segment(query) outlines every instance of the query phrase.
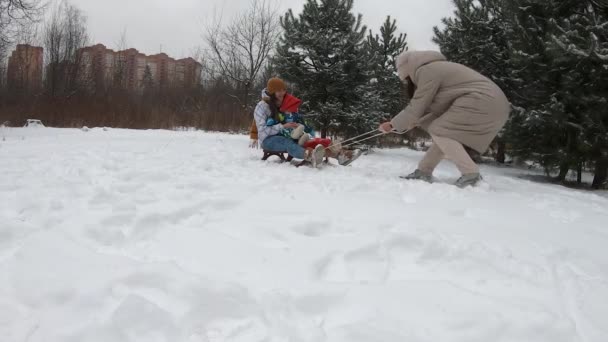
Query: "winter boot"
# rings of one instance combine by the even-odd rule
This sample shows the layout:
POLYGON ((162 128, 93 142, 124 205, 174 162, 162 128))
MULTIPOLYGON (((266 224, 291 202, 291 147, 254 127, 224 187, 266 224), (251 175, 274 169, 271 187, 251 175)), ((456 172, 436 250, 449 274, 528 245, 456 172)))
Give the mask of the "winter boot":
POLYGON ((305 133, 299 138, 298 143, 300 146, 304 146, 311 138, 310 134, 306 133, 305 133))
POLYGON ((479 173, 472 173, 470 174, 465 174, 460 177, 456 182, 455 185, 460 188, 465 188, 469 186, 474 186, 478 184, 483 178, 482 177, 479 173))
POLYGON ((348 166, 362 155, 362 151, 358 149, 352 151, 350 150, 346 150, 340 151, 337 157, 337 158, 339 165, 344 166, 348 166))
POLYGON ((317 168, 320 164, 321 165, 325 156, 325 150, 324 146, 320 145, 319 145, 314 148, 315 149, 310 149, 306 150, 305 160, 311 163, 313 167, 313 168, 317 168))
POLYGON ((428 174, 418 169, 412 173, 406 176, 401 176, 400 178, 408 180, 420 180, 424 181, 428 183, 432 183, 433 182, 433 178, 432 174, 428 174))
POLYGON ((291 131, 291 138, 295 140, 297 140, 301 138, 305 133, 304 134, 305 127, 304 125, 299 125, 297 128, 293 129, 292 133, 291 131))

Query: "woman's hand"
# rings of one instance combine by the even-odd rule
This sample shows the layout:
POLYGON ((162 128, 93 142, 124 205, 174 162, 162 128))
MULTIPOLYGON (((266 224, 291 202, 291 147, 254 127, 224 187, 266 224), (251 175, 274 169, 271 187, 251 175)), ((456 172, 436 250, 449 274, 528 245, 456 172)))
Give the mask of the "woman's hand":
POLYGON ((293 122, 284 124, 283 123, 283 127, 289 129, 294 129, 298 127, 299 125, 298 123, 293 122))
POLYGON ((384 133, 388 133, 392 132, 394 128, 390 122, 386 122, 386 123, 381 124, 378 129, 379 131, 384 133))

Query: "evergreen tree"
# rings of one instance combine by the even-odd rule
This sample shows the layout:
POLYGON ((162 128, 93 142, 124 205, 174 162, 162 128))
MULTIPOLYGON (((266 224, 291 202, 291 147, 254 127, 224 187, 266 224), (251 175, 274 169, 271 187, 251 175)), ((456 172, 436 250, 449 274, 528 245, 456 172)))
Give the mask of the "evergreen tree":
POLYGON ((369 58, 371 74, 371 83, 375 101, 373 107, 390 116, 397 114, 405 105, 403 84, 397 75, 395 60, 402 52, 407 50, 407 43, 406 39, 407 35, 402 33, 397 36, 397 31, 396 20, 392 20, 389 15, 380 30, 380 35, 374 35, 371 30, 367 36, 366 47, 369 58))
POLYGON ((296 18, 290 9, 280 20, 284 31, 278 46, 274 62, 277 70, 282 77, 293 84, 296 91, 306 102, 308 109, 308 117, 320 128, 322 136, 326 136, 329 130, 340 132, 351 122, 353 109, 360 103, 358 88, 366 82, 364 53, 363 46, 366 28, 362 23, 362 15, 352 15, 353 0, 307 0, 301 14, 296 18))
POLYGON ((350 135, 358 135, 376 129, 379 123, 389 119, 403 109, 406 103, 404 93, 404 87, 397 75, 395 61, 398 55, 407 48, 406 35, 402 34, 396 35, 397 28, 395 20, 391 20, 389 15, 380 30, 380 35, 374 35, 370 29, 363 48, 365 66, 362 71, 367 81, 356 88, 360 100, 357 104, 352 106, 346 116, 345 124, 342 131, 350 135))
POLYGON ((550 36, 551 48, 558 57, 560 64, 567 68, 564 76, 567 80, 567 90, 568 100, 572 105, 572 110, 578 113, 574 125, 579 142, 578 150, 580 154, 578 158, 580 166, 586 160, 593 162, 595 169, 595 178, 593 182, 593 187, 598 188, 606 182, 608 174, 608 105, 606 95, 608 91, 608 23, 607 6, 595 1, 566 1, 559 16, 549 21, 554 33, 550 36))
POLYGON ((576 47, 584 42, 586 37, 598 43, 606 40, 605 30, 588 20, 593 7, 589 1, 517 0, 512 3, 515 9, 513 38, 514 48, 513 62, 518 72, 513 76, 523 81, 520 90, 523 98, 522 105, 528 111, 520 111, 510 125, 511 138, 518 154, 536 159, 549 171, 556 167, 560 169, 558 180, 564 180, 569 170, 579 169, 579 180, 583 164, 595 154, 600 153, 606 145, 605 132, 606 113, 602 111, 606 90, 600 80, 606 76, 601 57, 602 48, 588 50, 588 54, 581 53, 581 49, 576 47))
POLYGON ((512 73, 513 68, 510 64, 510 51, 509 40, 510 23, 506 14, 507 9, 502 0, 452 0, 455 7, 454 16, 442 19, 443 28, 434 27, 435 36, 432 40, 440 46, 441 52, 450 60, 468 66, 493 80, 511 98, 513 94, 512 73))
POLYGON ((554 96, 560 88, 559 72, 548 52, 548 48, 544 38, 547 33, 547 21, 552 15, 550 9, 534 0, 523 0, 528 2, 527 7, 515 0, 512 4, 506 6, 510 9, 509 13, 512 29, 509 33, 509 38, 511 45, 512 78, 518 81, 516 95, 513 99, 518 107, 507 124, 507 139, 512 145, 514 154, 523 159, 530 159, 538 162, 545 167, 548 173, 560 162, 560 158, 565 157, 564 149, 563 142, 567 140, 564 136, 565 128, 563 121, 554 118, 564 115, 563 107, 558 97, 554 96))

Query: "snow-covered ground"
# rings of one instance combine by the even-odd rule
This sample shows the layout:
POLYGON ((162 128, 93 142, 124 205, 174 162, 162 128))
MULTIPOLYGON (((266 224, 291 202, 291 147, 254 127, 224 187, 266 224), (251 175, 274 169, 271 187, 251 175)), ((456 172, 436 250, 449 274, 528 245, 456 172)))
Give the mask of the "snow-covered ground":
MULTIPOLYGON (((446 184, 429 184, 399 180, 397 176, 412 170, 422 154, 406 150, 381 150, 363 157, 350 167, 328 166, 321 171, 259 160, 261 152, 248 149, 246 136, 193 132, 109 130, 95 129, 88 131, 46 128, 14 129, 0 127, 0 342, 128 342, 312 341, 343 342, 501 342, 541 342, 608 342, 608 199, 604 193, 581 192, 547 184, 535 183, 516 177, 524 171, 483 167, 487 183, 477 188, 461 190, 446 184)), ((458 177, 452 164, 443 163, 436 175, 446 183, 458 177)))

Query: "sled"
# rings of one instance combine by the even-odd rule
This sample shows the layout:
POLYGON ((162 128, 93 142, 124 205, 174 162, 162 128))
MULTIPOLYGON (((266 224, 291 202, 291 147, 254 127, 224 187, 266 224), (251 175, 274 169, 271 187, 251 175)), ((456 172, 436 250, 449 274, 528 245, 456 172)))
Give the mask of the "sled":
MULTIPOLYGON (((304 160, 296 162, 297 161, 293 161, 294 158, 285 151, 279 152, 273 151, 263 150, 264 156, 263 154, 262 161, 267 161, 270 157, 275 156, 279 157, 282 163, 285 162, 290 162, 290 163, 298 168, 302 166, 309 165, 310 165, 310 162, 304 160)), ((325 157, 324 161, 325 165, 329 163, 329 158, 325 157)))
POLYGON ((265 161, 272 156, 276 156, 280 158, 281 162, 291 162, 293 159, 293 157, 289 155, 286 151, 281 152, 277 152, 273 151, 263 150, 264 155, 263 156, 262 161, 265 161), (287 157, 284 156, 287 155, 287 157))

